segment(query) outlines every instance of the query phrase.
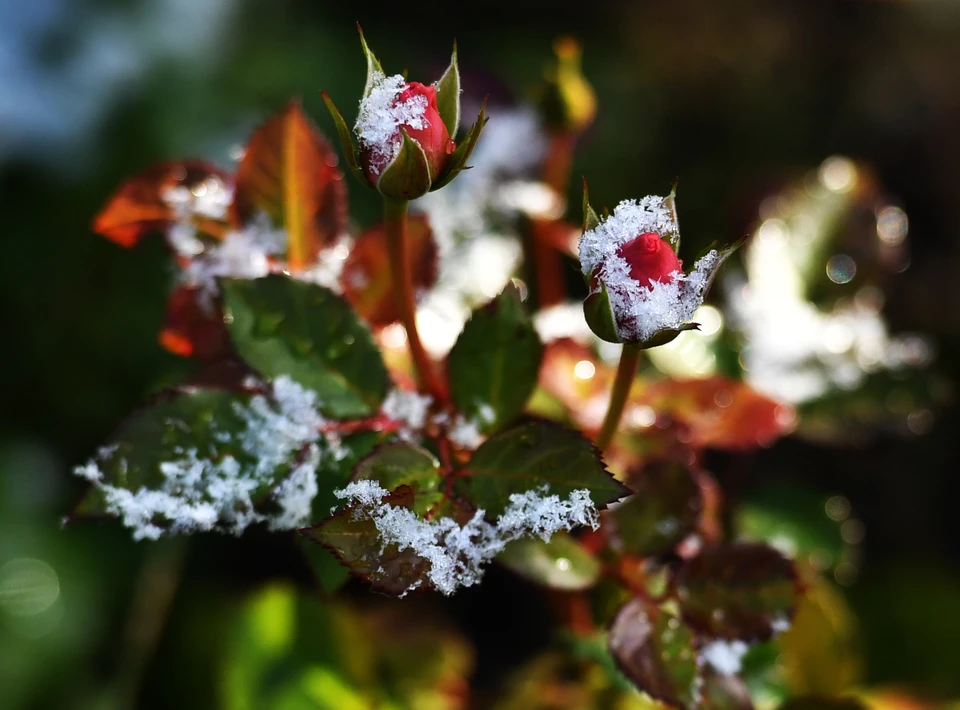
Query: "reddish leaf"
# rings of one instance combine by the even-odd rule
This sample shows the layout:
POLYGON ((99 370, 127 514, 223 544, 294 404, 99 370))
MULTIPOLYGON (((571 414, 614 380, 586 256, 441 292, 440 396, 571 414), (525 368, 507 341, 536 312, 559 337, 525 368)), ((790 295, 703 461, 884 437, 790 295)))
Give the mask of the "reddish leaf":
POLYGON ((706 447, 739 450, 770 445, 774 440, 790 431, 794 425, 795 415, 792 408, 761 395, 744 383, 717 376, 698 380, 666 380, 650 383, 639 389, 632 399, 634 404, 650 406, 658 415, 665 415, 687 426, 688 444, 694 448, 706 447))
POLYGON ((684 619, 699 631, 715 638, 739 639, 747 641, 764 640, 772 636, 778 628, 787 624, 794 614, 798 600, 800 584, 794 564, 773 548, 758 544, 737 544, 705 551, 678 570, 676 585, 684 619))
POLYGON ((229 336, 223 321, 222 307, 216 302, 203 303, 198 300, 202 298, 200 289, 183 285, 172 293, 168 304, 165 322, 159 337, 160 343, 169 351, 184 357, 194 357, 205 360, 216 360, 228 355, 231 351, 229 336))
MULTIPOLYGON (((209 163, 197 160, 187 160, 164 163, 150 167, 127 181, 117 190, 94 220, 91 230, 125 247, 133 247, 147 232, 163 230, 177 218, 173 210, 163 199, 164 192, 175 187, 199 188, 207 179, 215 178, 227 190, 233 185, 230 174, 209 163)), ((208 219, 197 219, 198 228, 214 236, 221 237, 225 226, 216 220, 208 219)))
MULTIPOLYGON (((299 531, 308 538, 327 547, 348 567, 353 575, 368 581, 375 587, 389 594, 401 595, 414 586, 426 584, 430 563, 408 548, 400 552, 397 545, 383 547, 380 534, 374 521, 367 517, 354 519, 354 508, 350 506, 339 511, 318 525, 299 531)), ((391 505, 411 508, 414 504, 415 494, 410 486, 401 486, 383 500, 391 505)))
POLYGON ((682 463, 673 461, 655 461, 629 473, 625 482, 636 493, 608 513, 614 543, 625 552, 644 557, 656 555, 670 551, 696 529, 703 505, 700 486, 693 472, 682 463))
POLYGON ((301 270, 313 263, 322 249, 332 243, 345 231, 347 218, 346 191, 336 153, 304 113, 298 102, 290 102, 283 111, 271 118, 254 133, 238 168, 236 193, 231 216, 240 224, 248 223, 258 211, 265 212, 276 225, 285 228, 288 240, 287 261, 292 270, 301 270))
MULTIPOLYGON (((400 317, 394 296, 384 225, 379 224, 360 235, 355 242, 345 263, 342 278, 343 294, 360 315, 373 325, 381 326, 396 322, 400 317)), ((408 233, 413 283, 418 291, 428 289, 435 283, 437 276, 437 249, 427 218, 419 214, 408 218, 408 233)))
POLYGON ((693 635, 688 627, 679 619, 648 605, 641 599, 634 599, 622 607, 611 626, 609 634, 609 648, 621 671, 642 691, 651 697, 678 708, 692 708, 698 705, 700 679, 693 635))

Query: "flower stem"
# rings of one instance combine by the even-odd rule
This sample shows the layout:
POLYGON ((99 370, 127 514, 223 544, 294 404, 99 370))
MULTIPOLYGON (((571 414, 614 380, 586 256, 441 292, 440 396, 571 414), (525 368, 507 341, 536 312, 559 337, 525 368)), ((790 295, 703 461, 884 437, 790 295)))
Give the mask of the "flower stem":
POLYGON ((115 707, 123 709, 136 707, 142 678, 162 636, 180 581, 187 550, 187 541, 183 539, 157 541, 151 544, 138 579, 125 632, 120 663, 112 694, 116 701, 115 707))
POLYGON ((416 322, 416 312, 414 291, 407 224, 408 202, 404 200, 395 200, 384 197, 384 220, 394 294, 406 333, 419 389, 429 393, 438 398, 442 396, 442 387, 419 337, 416 322))
POLYGON ((602 452, 609 446, 617 430, 631 388, 637 372, 641 354, 641 350, 637 345, 628 343, 623 346, 608 407, 596 444, 602 452))

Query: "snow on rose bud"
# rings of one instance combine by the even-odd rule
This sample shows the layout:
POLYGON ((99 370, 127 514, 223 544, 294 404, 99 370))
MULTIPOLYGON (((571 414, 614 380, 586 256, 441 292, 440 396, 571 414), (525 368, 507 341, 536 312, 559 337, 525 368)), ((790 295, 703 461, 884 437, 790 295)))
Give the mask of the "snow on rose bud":
POLYGON ((586 320, 596 335, 606 341, 636 344, 646 348, 668 343, 685 330, 698 329, 698 324, 689 321, 700 306, 720 266, 739 246, 742 240, 724 249, 710 249, 697 259, 689 272, 684 272, 677 254, 680 238, 675 208, 675 190, 665 197, 648 196, 640 200, 625 200, 618 205, 612 214, 601 220, 590 206, 585 184, 584 189, 584 227, 579 248, 581 268, 591 292, 583 303, 586 320))
POLYGON ((447 184, 464 168, 485 123, 484 109, 459 146, 454 141, 460 121, 460 84, 455 45, 449 68, 433 86, 408 81, 401 75, 387 76, 376 57, 369 48, 361 32, 361 42, 367 61, 367 78, 354 129, 357 144, 343 117, 325 92, 323 98, 335 121, 347 165, 359 180, 393 200, 412 200, 447 184))

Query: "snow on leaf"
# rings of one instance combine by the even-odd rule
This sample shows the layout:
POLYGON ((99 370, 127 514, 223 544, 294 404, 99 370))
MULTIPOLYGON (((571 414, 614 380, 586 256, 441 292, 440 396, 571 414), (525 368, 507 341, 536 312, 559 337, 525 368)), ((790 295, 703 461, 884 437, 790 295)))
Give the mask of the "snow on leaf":
POLYGON ((127 180, 114 194, 96 217, 92 226, 92 230, 125 247, 134 246, 143 235, 151 231, 162 231, 179 221, 189 222, 190 226, 187 233, 182 233, 184 243, 196 246, 195 227, 211 227, 225 221, 226 207, 232 196, 232 177, 212 164, 197 160, 186 160, 155 165, 127 180))
POLYGON ((110 447, 102 448, 95 459, 74 470, 76 474, 94 483, 84 512, 97 512, 120 517, 136 539, 155 539, 165 534, 186 534, 214 530, 239 534, 252 523, 265 522, 273 529, 289 529, 309 523, 311 504, 319 489, 315 472, 323 456, 337 456, 336 441, 321 439, 320 429, 326 422, 317 411, 317 396, 285 376, 273 382, 270 393, 250 395, 214 390, 188 391, 156 404, 127 421, 110 447))
POLYGON ((304 532, 308 537, 331 546, 355 572, 369 576, 376 585, 403 595, 427 581, 440 592, 449 595, 462 586, 472 586, 480 581, 484 566, 505 548, 509 542, 533 535, 547 542, 555 532, 583 525, 598 527, 597 511, 587 490, 575 490, 565 501, 545 487, 510 496, 509 503, 495 523, 488 522, 482 508, 462 523, 448 516, 425 519, 414 512, 412 490, 404 486, 391 494, 375 480, 364 479, 352 482, 335 494, 347 502, 346 509, 329 520, 304 532), (400 580, 397 569, 389 569, 400 560, 400 580), (386 567, 375 563, 377 559, 388 560, 386 567), (362 547, 356 542, 361 536, 367 539, 362 547), (371 522, 376 534, 372 535, 371 522))

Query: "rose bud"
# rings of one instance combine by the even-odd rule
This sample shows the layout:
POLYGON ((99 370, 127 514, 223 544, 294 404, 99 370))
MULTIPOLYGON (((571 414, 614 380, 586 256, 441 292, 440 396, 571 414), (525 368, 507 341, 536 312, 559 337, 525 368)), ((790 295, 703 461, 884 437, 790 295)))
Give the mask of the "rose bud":
POLYGON ((355 146, 350 130, 326 93, 324 99, 335 121, 348 167, 363 182, 394 200, 412 200, 445 185, 464 169, 485 122, 483 108, 478 119, 458 147, 453 140, 459 124, 460 108, 460 85, 455 46, 450 66, 434 85, 429 86, 416 82, 407 82, 402 75, 387 76, 360 33, 368 68, 366 84, 354 129, 359 146, 355 146))
POLYGON ((425 156, 430 175, 440 175, 456 147, 437 109, 436 88, 416 82, 406 83, 399 87, 394 78, 385 78, 361 107, 361 116, 356 123, 360 146, 360 164, 370 184, 376 185, 380 177, 401 149, 404 133, 419 146, 425 156))
POLYGON ((584 230, 579 247, 581 267, 591 291, 583 305, 588 324, 597 336, 606 341, 638 344, 645 348, 670 343, 681 331, 699 328, 689 321, 700 306, 720 265, 739 246, 740 242, 721 250, 712 249, 698 259, 690 272, 685 273, 676 252, 680 244, 673 192, 666 197, 648 196, 639 201, 629 200, 621 202, 610 216, 601 221, 590 206, 585 191, 584 200, 584 230))

